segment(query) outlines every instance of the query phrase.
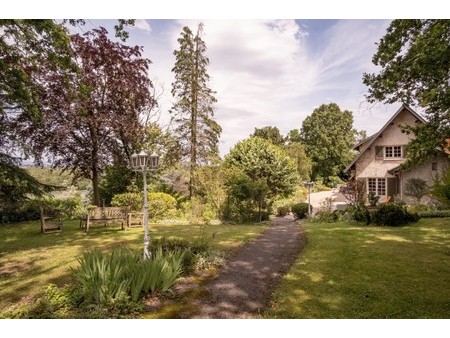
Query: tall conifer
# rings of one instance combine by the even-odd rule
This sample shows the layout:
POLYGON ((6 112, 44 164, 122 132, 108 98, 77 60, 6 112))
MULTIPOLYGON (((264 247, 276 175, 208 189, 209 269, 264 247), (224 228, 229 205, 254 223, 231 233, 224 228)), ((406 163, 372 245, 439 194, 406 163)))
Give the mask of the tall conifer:
POLYGON ((190 198, 194 193, 194 174, 197 166, 207 162, 210 157, 218 155, 218 142, 222 130, 220 126, 214 119, 213 104, 217 102, 214 91, 209 88, 209 76, 206 69, 209 61, 205 54, 207 49, 205 43, 201 38, 203 30, 203 24, 199 23, 195 36, 189 27, 184 27, 178 40, 180 48, 174 51, 176 61, 173 70, 176 79, 172 84, 172 94, 176 101, 170 111, 173 116, 172 118, 176 126, 175 134, 182 148, 182 156, 189 161, 190 180, 189 187, 190 198))

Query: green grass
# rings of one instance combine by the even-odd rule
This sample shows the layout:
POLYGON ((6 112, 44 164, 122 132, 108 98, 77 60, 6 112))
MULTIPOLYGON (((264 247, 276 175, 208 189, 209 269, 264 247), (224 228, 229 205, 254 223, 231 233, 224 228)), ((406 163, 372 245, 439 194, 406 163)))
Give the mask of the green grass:
POLYGON ((415 224, 399 228, 356 226, 342 223, 326 224, 304 224, 308 243, 296 262, 285 276, 273 296, 272 304, 264 316, 271 318, 450 318, 450 218, 442 219, 424 219, 415 224))
MULTIPOLYGON (((119 226, 111 226, 105 227, 98 225, 87 234, 79 228, 78 221, 66 221, 62 232, 42 235, 39 226, 38 222, 30 222, 0 226, 0 314, 19 306, 26 306, 43 294, 48 284, 53 283, 61 286, 70 282, 72 277, 71 268, 78 266, 78 260, 85 251, 94 249, 109 250, 118 246, 124 246, 141 251, 143 247, 143 229, 138 227, 122 231, 119 226)), ((203 236, 208 239, 212 248, 227 251, 235 248, 252 238, 264 230, 267 226, 255 225, 208 225, 204 231, 197 225, 185 225, 150 224, 150 239, 164 237, 192 240, 197 239, 203 236)))

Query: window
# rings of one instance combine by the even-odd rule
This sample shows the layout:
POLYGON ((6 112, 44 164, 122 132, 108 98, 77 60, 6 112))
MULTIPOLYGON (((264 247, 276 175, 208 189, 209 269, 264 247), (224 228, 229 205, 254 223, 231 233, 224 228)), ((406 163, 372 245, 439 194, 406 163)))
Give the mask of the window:
POLYGON ((400 146, 389 146, 385 147, 385 158, 388 159, 395 159, 402 158, 402 147, 400 146))
POLYGON ((386 179, 384 178, 368 178, 368 193, 372 192, 379 196, 385 196, 386 194, 386 179))

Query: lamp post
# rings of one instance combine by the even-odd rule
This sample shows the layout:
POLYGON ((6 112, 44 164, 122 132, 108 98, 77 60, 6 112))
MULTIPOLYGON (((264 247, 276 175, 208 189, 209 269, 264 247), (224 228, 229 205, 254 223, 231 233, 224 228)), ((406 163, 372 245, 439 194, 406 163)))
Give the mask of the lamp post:
POLYGON ((150 238, 149 238, 148 215, 148 207, 147 184, 146 180, 147 168, 154 170, 158 168, 159 164, 159 155, 155 153, 149 156, 148 156, 146 152, 142 151, 138 154, 134 153, 131 157, 131 166, 134 171, 141 171, 143 174, 144 205, 143 209, 144 213, 144 260, 150 258, 151 254, 149 250, 150 238))
POLYGON ((313 186, 314 182, 308 181, 309 182, 304 182, 305 187, 309 188, 308 189, 308 216, 311 217, 311 205, 310 201, 311 187, 313 186))

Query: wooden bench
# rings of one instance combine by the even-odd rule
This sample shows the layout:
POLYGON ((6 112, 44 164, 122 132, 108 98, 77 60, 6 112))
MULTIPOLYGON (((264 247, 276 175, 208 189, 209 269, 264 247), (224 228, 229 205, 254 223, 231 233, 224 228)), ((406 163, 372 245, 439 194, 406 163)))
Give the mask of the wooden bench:
POLYGON ((95 207, 93 208, 89 208, 87 213, 85 217, 80 220, 80 228, 84 228, 86 233, 88 232, 91 224, 96 223, 100 223, 105 225, 109 224, 120 223, 123 231, 124 227, 127 221, 128 207, 95 207))
POLYGON ((57 215, 51 216, 46 215, 42 206, 39 206, 40 213, 41 233, 44 233, 42 234, 48 233, 61 232, 63 228, 63 220, 59 217, 57 215))
POLYGON ((136 225, 141 226, 143 226, 144 222, 143 216, 144 218, 144 213, 140 212, 129 212, 127 216, 127 227, 132 227, 136 225))

